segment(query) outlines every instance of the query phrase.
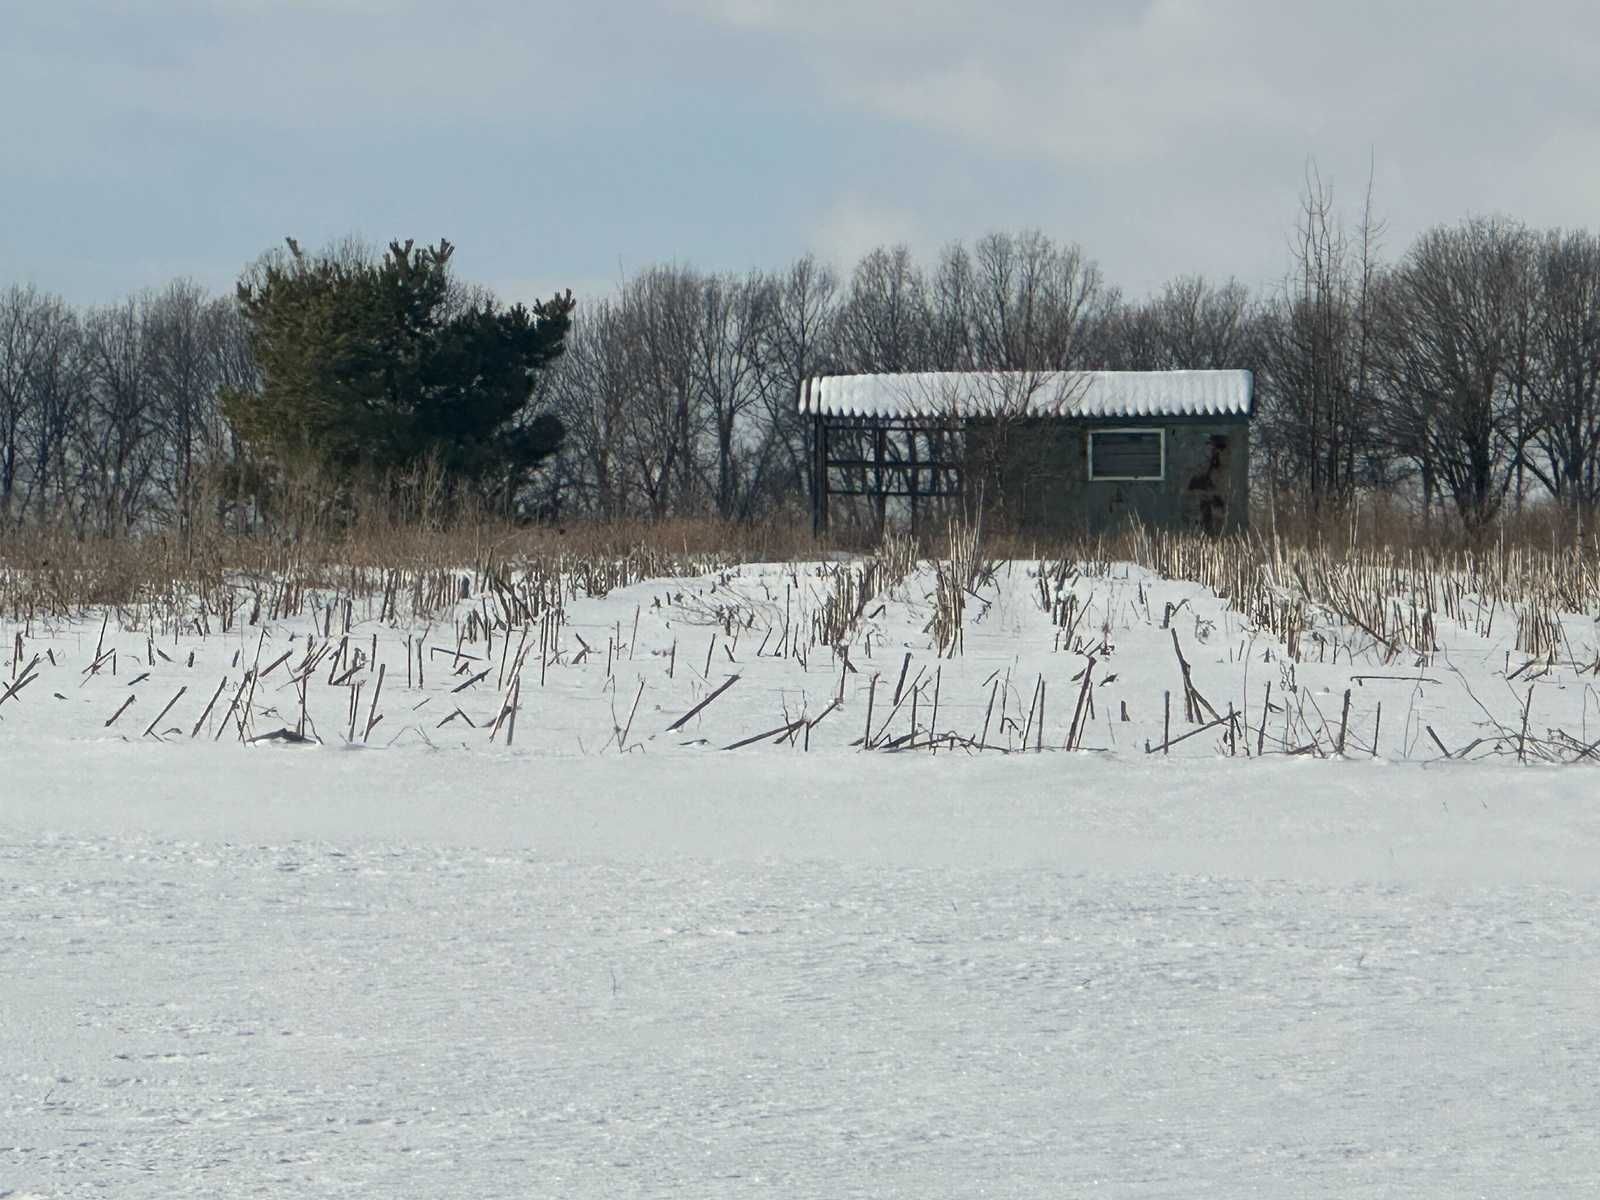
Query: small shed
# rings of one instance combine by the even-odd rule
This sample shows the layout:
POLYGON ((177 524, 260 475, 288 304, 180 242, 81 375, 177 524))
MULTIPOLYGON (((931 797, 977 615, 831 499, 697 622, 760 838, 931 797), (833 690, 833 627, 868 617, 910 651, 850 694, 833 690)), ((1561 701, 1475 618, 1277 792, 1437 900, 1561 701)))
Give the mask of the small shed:
POLYGON ((991 519, 1021 533, 1064 534, 1104 531, 1133 518, 1155 527, 1227 532, 1245 528, 1248 515, 1249 425, 1253 412, 1253 376, 1246 370, 1137 372, 1101 371, 936 372, 823 376, 803 382, 798 405, 812 422, 813 523, 819 533, 828 529, 837 497, 865 505, 880 526, 901 515, 914 527, 929 515, 982 504, 991 519))

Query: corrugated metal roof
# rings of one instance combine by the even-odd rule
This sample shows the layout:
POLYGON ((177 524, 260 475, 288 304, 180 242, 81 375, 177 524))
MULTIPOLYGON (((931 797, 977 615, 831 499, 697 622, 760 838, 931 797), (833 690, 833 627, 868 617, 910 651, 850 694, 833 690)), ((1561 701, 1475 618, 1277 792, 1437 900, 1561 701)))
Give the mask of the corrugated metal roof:
POLYGON ((1187 371, 937 372, 824 376, 807 380, 800 393, 801 412, 848 417, 972 417, 1008 415, 1107 418, 1187 416, 1250 416, 1253 402, 1252 374, 1245 370, 1187 371))

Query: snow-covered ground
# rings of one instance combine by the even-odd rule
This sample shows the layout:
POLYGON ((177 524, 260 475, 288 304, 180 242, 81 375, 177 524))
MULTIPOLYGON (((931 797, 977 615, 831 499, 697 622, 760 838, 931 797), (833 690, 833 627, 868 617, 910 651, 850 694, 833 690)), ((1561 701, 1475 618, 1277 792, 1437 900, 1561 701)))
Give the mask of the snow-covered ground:
MULTIPOLYGON (((1425 727, 1454 749, 1520 726, 1527 666, 1504 645, 1456 628, 1426 664, 1294 663, 1202 589, 1128 573, 1082 582, 1095 646, 1095 718, 1067 753, 1082 667, 1020 566, 969 601, 963 654, 936 656, 923 575, 865 607, 849 651, 773 652, 771 629, 811 622, 830 581, 781 566, 645 584, 568 602, 560 638, 522 664, 461 630, 479 595, 426 623, 306 612, 266 625, 122 621, 0 622, 13 679, 35 676, 0 707, 0 1195, 837 1196, 1587 1196, 1599 1189, 1600 810, 1590 769, 1519 765, 1508 747, 1486 762, 1442 761, 1425 727), (1174 691, 1173 736, 1184 732, 1172 628, 1208 701, 1252 714, 1231 745, 1213 729, 1159 754, 1161 691, 1174 691), (244 733, 299 727, 299 687, 286 684, 328 631, 331 647, 306 676, 306 728, 325 744, 244 743, 223 713, 251 663, 262 667, 244 733), (1017 751, 1043 677, 1045 753, 853 750, 869 728, 878 747, 927 729, 1017 751), (1270 754, 1279 725, 1328 749, 1346 686, 1354 691, 1345 760, 1270 754), (719 748, 827 712, 787 741, 719 748), (520 704, 514 742, 488 732, 511 696, 520 704), (675 732, 666 728, 734 674, 741 679, 675 732), (1266 679, 1292 696, 1293 713, 1264 708, 1266 679), (427 677, 404 677, 419 642, 427 677), (365 684, 349 747, 353 683, 365 684)), ((1529 736, 1588 731, 1590 686, 1574 666, 1538 669, 1529 736)))
POLYGON ((325 743, 412 750, 462 745, 493 754, 510 745, 548 755, 701 753, 736 747, 744 754, 794 755, 855 748, 868 737, 874 750, 1054 751, 1066 747, 1136 759, 1171 736, 1171 755, 1206 759, 1269 752, 1427 761, 1445 758, 1600 761, 1600 627, 1592 614, 1561 614, 1551 657, 1517 651, 1518 614, 1486 604, 1468 626, 1433 612, 1436 648, 1388 647, 1316 606, 1292 650, 1205 588, 1118 563, 1063 575, 1037 563, 1003 563, 963 595, 959 641, 937 641, 937 578, 929 566, 863 589, 861 568, 847 564, 750 564, 694 578, 652 579, 591 596, 569 575, 559 604, 530 613, 525 594, 496 592, 466 573, 448 583, 472 594, 459 602, 413 614, 398 596, 284 592, 279 584, 240 582, 238 607, 226 615, 196 600, 154 603, 69 619, 0 617, 0 748, 45 738, 240 742, 290 732, 325 743), (1179 655, 1190 668, 1195 700, 1187 706, 1179 655))

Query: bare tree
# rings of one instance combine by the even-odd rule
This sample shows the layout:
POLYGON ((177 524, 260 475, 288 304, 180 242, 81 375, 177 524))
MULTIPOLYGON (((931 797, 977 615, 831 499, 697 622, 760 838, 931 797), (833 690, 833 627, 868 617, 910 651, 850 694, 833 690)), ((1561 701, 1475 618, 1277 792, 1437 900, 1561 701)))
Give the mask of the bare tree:
POLYGON ((1158 295, 1142 303, 1125 303, 1116 297, 1105 314, 1094 322, 1088 337, 1091 359, 1108 370, 1220 370, 1252 367, 1256 352, 1255 318, 1249 290, 1235 279, 1216 286, 1200 275, 1189 275, 1168 282, 1158 295))
POLYGON ((972 255, 964 244, 955 241, 941 253, 931 284, 929 349, 930 364, 941 370, 962 371, 975 369, 978 359, 975 337, 977 290, 978 285, 972 255))
POLYGON ((51 350, 61 302, 30 287, 12 287, 0 294, 0 524, 18 518, 15 510, 23 482, 21 474, 28 458, 24 442, 27 421, 31 418, 36 380, 51 350))
POLYGON ((1527 467, 1555 498, 1577 510, 1592 512, 1600 503, 1600 237, 1588 232, 1551 231, 1538 242, 1531 292, 1534 297, 1530 344, 1517 381, 1526 387, 1532 430, 1527 467))
POLYGON ((150 413, 154 429, 160 436, 163 459, 156 481, 172 511, 179 534, 187 534, 192 526, 199 474, 204 470, 220 419, 218 395, 229 353, 225 345, 227 304, 213 299, 194 282, 179 279, 148 300, 143 315, 151 382, 155 390, 150 413))
POLYGON ((1150 303, 1128 303, 1118 297, 1091 330, 1089 340, 1092 347, 1089 357, 1095 367, 1108 370, 1155 370, 1165 358, 1167 351, 1154 305, 1150 303))
POLYGON ((77 315, 60 299, 51 298, 39 312, 37 350, 27 384, 28 399, 22 432, 27 444, 28 482, 17 513, 43 523, 59 517, 71 517, 77 493, 72 484, 69 451, 74 430, 83 417, 86 398, 86 377, 80 326, 77 315))
POLYGON ((552 402, 567 431, 560 461, 576 484, 580 504, 599 517, 613 520, 629 513, 625 462, 625 432, 635 396, 636 376, 628 355, 635 352, 625 315, 614 301, 604 299, 583 304, 576 313, 565 351, 552 374, 552 402))
MULTIPOLYGON (((259 377, 250 344, 249 326, 235 298, 214 301, 212 312, 217 394, 249 392, 259 386, 259 377)), ((248 504, 255 489, 247 485, 245 477, 250 465, 237 433, 226 419, 213 420, 208 454, 217 485, 215 489, 216 513, 219 524, 225 525, 232 515, 236 528, 242 531, 251 517, 248 504)))
POLYGON ((633 404, 627 431, 627 451, 635 482, 644 495, 650 516, 658 519, 673 513, 687 513, 701 508, 699 454, 705 414, 698 402, 695 350, 700 312, 701 280, 695 272, 686 268, 659 266, 645 271, 624 289, 621 301, 627 335, 635 351, 628 357, 633 370, 633 404))
POLYGON ((1533 242, 1525 227, 1504 219, 1475 219, 1455 228, 1434 228, 1419 239, 1381 291, 1379 356, 1387 390, 1386 427, 1398 450, 1413 457, 1448 493, 1467 527, 1478 529, 1498 514, 1522 460, 1530 432, 1516 398, 1519 372, 1518 327, 1529 287, 1533 242))
MULTIPOLYGON (((1372 376, 1375 286, 1378 281, 1377 242, 1382 230, 1372 214, 1370 186, 1362 218, 1353 238, 1338 219, 1332 192, 1312 169, 1308 176, 1295 243, 1292 272, 1280 294, 1264 309, 1256 326, 1262 443, 1274 468, 1274 485, 1286 485, 1301 493, 1316 508, 1328 502, 1341 505, 1353 495, 1373 464, 1377 405, 1372 376)), ((1396 426, 1402 453, 1418 459, 1426 473, 1430 468, 1420 442, 1396 426)))
POLYGON ((927 369, 930 309, 927 285, 907 246, 873 249, 855 266, 838 320, 838 351, 842 370, 864 373, 894 373, 927 369))
POLYGON ((971 309, 973 357, 978 369, 1002 371, 1053 371, 1078 368, 1085 363, 1085 335, 1096 305, 1105 295, 1100 270, 1076 245, 1060 245, 1036 230, 1014 235, 995 233, 980 239, 973 252, 974 284, 971 309))
POLYGON ((91 382, 91 400, 78 444, 85 486, 95 498, 99 516, 92 524, 101 534, 110 535, 135 527, 144 516, 157 463, 153 433, 156 386, 152 377, 145 305, 135 298, 117 306, 91 312, 85 323, 85 358, 91 382))
POLYGON ((747 277, 717 276, 704 279, 700 286, 700 316, 694 343, 695 382, 714 440, 715 476, 711 486, 716 511, 723 519, 748 515, 752 479, 748 471, 755 466, 760 437, 750 426, 762 399, 762 355, 767 324, 776 305, 773 289, 765 278, 754 274, 747 277))
POLYGON ((1233 279, 1216 286, 1196 274, 1170 281, 1149 307, 1159 347, 1157 369, 1182 370, 1212 370, 1237 369, 1246 365, 1250 355, 1250 300, 1247 287, 1233 279))
POLYGON ((808 452, 807 430, 796 403, 802 381, 835 367, 839 282, 831 268, 809 253, 768 281, 773 296, 763 334, 760 381, 762 392, 763 433, 760 451, 760 470, 752 489, 773 504, 813 488, 814 459, 808 452))

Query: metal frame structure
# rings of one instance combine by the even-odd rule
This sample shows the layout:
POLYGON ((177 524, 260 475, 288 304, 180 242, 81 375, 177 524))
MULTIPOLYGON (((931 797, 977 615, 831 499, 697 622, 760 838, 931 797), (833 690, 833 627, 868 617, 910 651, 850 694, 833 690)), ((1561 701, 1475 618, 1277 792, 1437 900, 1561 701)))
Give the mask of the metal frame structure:
MULTIPOLYGON (((1249 371, 1040 371, 916 372, 822 376, 800 380, 797 408, 810 416, 813 531, 823 535, 830 527, 830 502, 835 496, 868 499, 880 531, 888 523, 890 499, 906 501, 913 530, 927 502, 965 504, 968 471, 968 432, 1009 415, 1028 420, 1068 420, 1098 431, 1160 431, 1161 477, 1125 481, 1154 484, 1165 480, 1169 465, 1166 426, 1197 421, 1249 421, 1254 408, 1253 381, 1249 371)), ((1099 477, 1091 482, 1123 482, 1099 477)))
POLYGON ((814 532, 819 535, 829 530, 831 497, 864 497, 872 500, 880 529, 886 521, 889 498, 907 499, 913 530, 916 526, 921 501, 959 499, 964 495, 965 462, 963 456, 965 422, 958 418, 931 416, 844 416, 816 414, 812 416, 813 467, 812 510, 814 532))

